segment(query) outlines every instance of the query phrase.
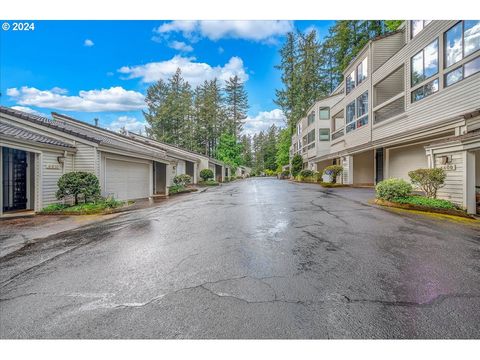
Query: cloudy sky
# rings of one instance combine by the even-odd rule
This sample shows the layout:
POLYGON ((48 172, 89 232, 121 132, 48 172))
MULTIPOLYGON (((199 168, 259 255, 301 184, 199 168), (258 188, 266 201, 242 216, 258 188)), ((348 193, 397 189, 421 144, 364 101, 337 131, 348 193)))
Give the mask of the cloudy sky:
POLYGON ((314 26, 322 37, 333 22, 329 21, 37 21, 34 31, 26 32, 0 31, 0 101, 2 105, 14 107, 20 110, 43 114, 55 111, 92 123, 95 117, 99 118, 101 126, 116 130, 123 126, 132 131, 137 131, 144 126, 142 111, 145 107, 144 98, 148 86, 160 79, 167 79, 180 66, 185 78, 194 86, 208 79, 218 78, 222 81, 235 74, 244 80, 249 96, 250 109, 245 130, 252 133, 265 129, 273 123, 282 126, 284 122, 283 114, 274 103, 275 89, 280 87, 280 72, 273 67, 279 63, 278 51, 286 33, 296 28, 303 32, 314 26))

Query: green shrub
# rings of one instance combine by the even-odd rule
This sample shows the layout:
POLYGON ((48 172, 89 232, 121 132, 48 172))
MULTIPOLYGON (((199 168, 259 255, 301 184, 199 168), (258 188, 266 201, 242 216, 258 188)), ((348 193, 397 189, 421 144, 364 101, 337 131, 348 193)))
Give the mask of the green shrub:
POLYGON ((336 184, 337 178, 343 171, 343 167, 340 165, 332 165, 325 167, 323 171, 323 174, 328 175, 331 177, 331 182, 336 184))
POLYGON ((186 174, 179 174, 181 175, 177 175, 173 178, 173 182, 176 186, 177 185, 185 186, 191 183, 191 176, 186 174))
POLYGON ((277 172, 278 171, 274 170, 266 169, 265 171, 265 175, 268 176, 276 176, 277 172))
POLYGON ((213 171, 210 169, 202 169, 200 173, 200 177, 204 180, 202 181, 206 181, 210 179, 213 179, 214 177, 213 171))
POLYGON ((301 155, 297 154, 292 158, 291 169, 291 173, 293 177, 297 177, 297 176, 300 172, 302 170, 303 164, 303 159, 301 155))
POLYGON ((282 177, 289 177, 290 175, 290 171, 288 170, 283 171, 281 173, 282 177))
POLYGON ((419 187, 424 192, 427 197, 435 199, 437 196, 438 189, 443 186, 446 178, 446 173, 444 169, 438 168, 423 168, 410 171, 408 174, 410 178, 413 185, 419 187))
POLYGON ((306 169, 304 169, 300 171, 299 176, 302 178, 306 178, 313 177, 314 173, 312 170, 306 169))
POLYGON ((408 196, 396 198, 395 197, 394 202, 402 204, 408 204, 421 206, 440 209, 457 209, 457 206, 451 202, 447 200, 430 198, 422 196, 416 195, 412 195, 408 196))
POLYGON ((75 200, 75 204, 78 204, 78 199, 79 195, 83 196, 85 202, 97 199, 100 195, 100 187, 98 179, 95 175, 87 172, 69 172, 60 177, 57 183, 58 189, 56 193, 57 199, 63 199, 69 196, 73 196, 75 200))
POLYGON ((377 198, 389 201, 399 198, 408 196, 412 192, 412 188, 411 184, 404 180, 395 178, 389 178, 391 179, 384 180, 378 183, 375 188, 376 190, 376 196, 377 198))
POLYGON ((94 201, 96 202, 78 204, 71 206, 64 204, 52 204, 47 206, 40 211, 46 213, 58 212, 62 213, 63 212, 71 214, 89 214, 100 213, 108 209, 116 208, 122 206, 126 204, 126 202, 117 200, 110 198, 105 199, 101 199, 94 201))

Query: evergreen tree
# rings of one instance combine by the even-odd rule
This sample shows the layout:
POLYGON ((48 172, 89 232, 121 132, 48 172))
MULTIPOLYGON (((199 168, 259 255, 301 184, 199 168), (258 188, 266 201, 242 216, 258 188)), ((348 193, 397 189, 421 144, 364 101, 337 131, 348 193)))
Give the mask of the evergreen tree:
POLYGON ((244 121, 247 116, 246 114, 248 110, 248 97, 243 84, 239 77, 236 75, 226 81, 225 90, 226 95, 225 99, 226 103, 226 112, 227 118, 226 131, 234 135, 237 140, 243 128, 244 121))
POLYGON ((146 101, 148 110, 144 115, 146 120, 150 126, 150 135, 158 140, 181 146, 186 146, 185 142, 186 138, 185 135, 188 129, 187 124, 191 113, 192 97, 191 86, 181 77, 181 70, 177 69, 176 73, 166 82, 161 80, 147 89, 146 101))
POLYGON ((289 129, 280 129, 278 139, 276 145, 276 163, 280 171, 282 166, 289 164, 289 155, 291 143, 291 135, 289 129))
POLYGON ((227 133, 220 135, 219 142, 217 149, 217 158, 232 167, 233 172, 235 172, 237 167, 242 164, 242 144, 238 143, 234 135, 227 133))
POLYGON ((252 167, 252 139, 250 135, 245 135, 245 134, 241 136, 242 152, 242 162, 245 166, 250 167, 252 167))

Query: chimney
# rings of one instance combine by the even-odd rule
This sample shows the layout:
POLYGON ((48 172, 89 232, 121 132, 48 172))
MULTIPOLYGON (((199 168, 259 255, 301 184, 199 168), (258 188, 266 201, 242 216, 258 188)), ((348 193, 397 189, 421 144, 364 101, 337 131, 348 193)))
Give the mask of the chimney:
POLYGON ((94 118, 95 127, 99 127, 98 126, 99 119, 98 118, 94 118))

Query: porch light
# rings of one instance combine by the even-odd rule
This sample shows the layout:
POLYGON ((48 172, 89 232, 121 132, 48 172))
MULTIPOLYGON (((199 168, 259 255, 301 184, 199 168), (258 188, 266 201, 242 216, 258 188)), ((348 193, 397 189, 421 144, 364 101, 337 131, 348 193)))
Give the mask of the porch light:
POLYGON ((57 160, 59 164, 63 164, 65 160, 65 156, 59 156, 58 155, 57 160))
POLYGON ((441 156, 439 157, 440 161, 440 164, 443 165, 447 164, 447 163, 451 162, 451 156, 441 156))

